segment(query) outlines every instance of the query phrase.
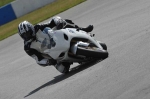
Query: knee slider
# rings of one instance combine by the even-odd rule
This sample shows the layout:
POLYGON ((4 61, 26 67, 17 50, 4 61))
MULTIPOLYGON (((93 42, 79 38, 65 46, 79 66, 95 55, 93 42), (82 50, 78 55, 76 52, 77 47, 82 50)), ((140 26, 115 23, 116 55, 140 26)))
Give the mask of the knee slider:
POLYGON ((55 64, 55 67, 59 72, 64 73, 67 71, 66 67, 65 66, 61 64, 57 64, 56 66, 55 64))

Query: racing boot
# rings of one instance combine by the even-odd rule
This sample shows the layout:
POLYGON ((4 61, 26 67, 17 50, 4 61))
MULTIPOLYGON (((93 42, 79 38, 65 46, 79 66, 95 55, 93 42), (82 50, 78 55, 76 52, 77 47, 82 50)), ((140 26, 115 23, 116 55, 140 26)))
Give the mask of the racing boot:
POLYGON ((88 27, 84 28, 79 28, 82 30, 86 32, 91 32, 93 29, 94 28, 93 25, 89 25, 88 27))

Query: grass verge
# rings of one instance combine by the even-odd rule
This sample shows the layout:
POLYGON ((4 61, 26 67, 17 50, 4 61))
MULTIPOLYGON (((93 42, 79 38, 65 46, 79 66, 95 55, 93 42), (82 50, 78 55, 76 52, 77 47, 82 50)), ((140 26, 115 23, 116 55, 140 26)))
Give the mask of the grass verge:
POLYGON ((0 7, 1 7, 15 0, 0 0, 0 7))
POLYGON ((19 18, 8 23, 4 25, 0 26, 0 41, 12 35, 17 33, 18 30, 17 29, 19 23, 25 20, 27 20, 32 23, 35 24, 36 24, 53 16, 70 8, 76 6, 76 5, 81 3, 87 0, 56 0, 56 1, 39 9, 32 12, 26 15, 19 18))

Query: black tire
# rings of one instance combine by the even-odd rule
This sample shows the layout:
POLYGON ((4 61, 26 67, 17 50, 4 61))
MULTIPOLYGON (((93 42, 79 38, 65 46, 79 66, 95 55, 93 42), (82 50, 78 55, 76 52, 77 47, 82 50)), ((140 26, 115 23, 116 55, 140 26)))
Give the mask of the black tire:
POLYGON ((104 48, 102 49, 107 50, 107 47, 105 43, 100 43, 100 45, 104 48))
POLYGON ((65 62, 61 63, 65 66, 65 69, 62 73, 66 74, 69 73, 70 65, 70 63, 65 62))
POLYGON ((82 47, 78 47, 77 50, 76 54, 79 55, 88 56, 86 57, 100 58, 104 59, 108 57, 108 52, 106 51, 97 50, 91 49, 87 49, 82 47))

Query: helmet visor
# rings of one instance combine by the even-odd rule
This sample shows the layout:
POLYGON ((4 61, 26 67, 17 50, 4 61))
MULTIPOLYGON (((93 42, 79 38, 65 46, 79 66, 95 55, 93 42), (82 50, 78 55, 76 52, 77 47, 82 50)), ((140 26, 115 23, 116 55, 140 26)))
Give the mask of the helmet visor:
POLYGON ((27 41, 33 38, 32 35, 32 30, 30 30, 26 32, 21 35, 24 40, 27 41))

